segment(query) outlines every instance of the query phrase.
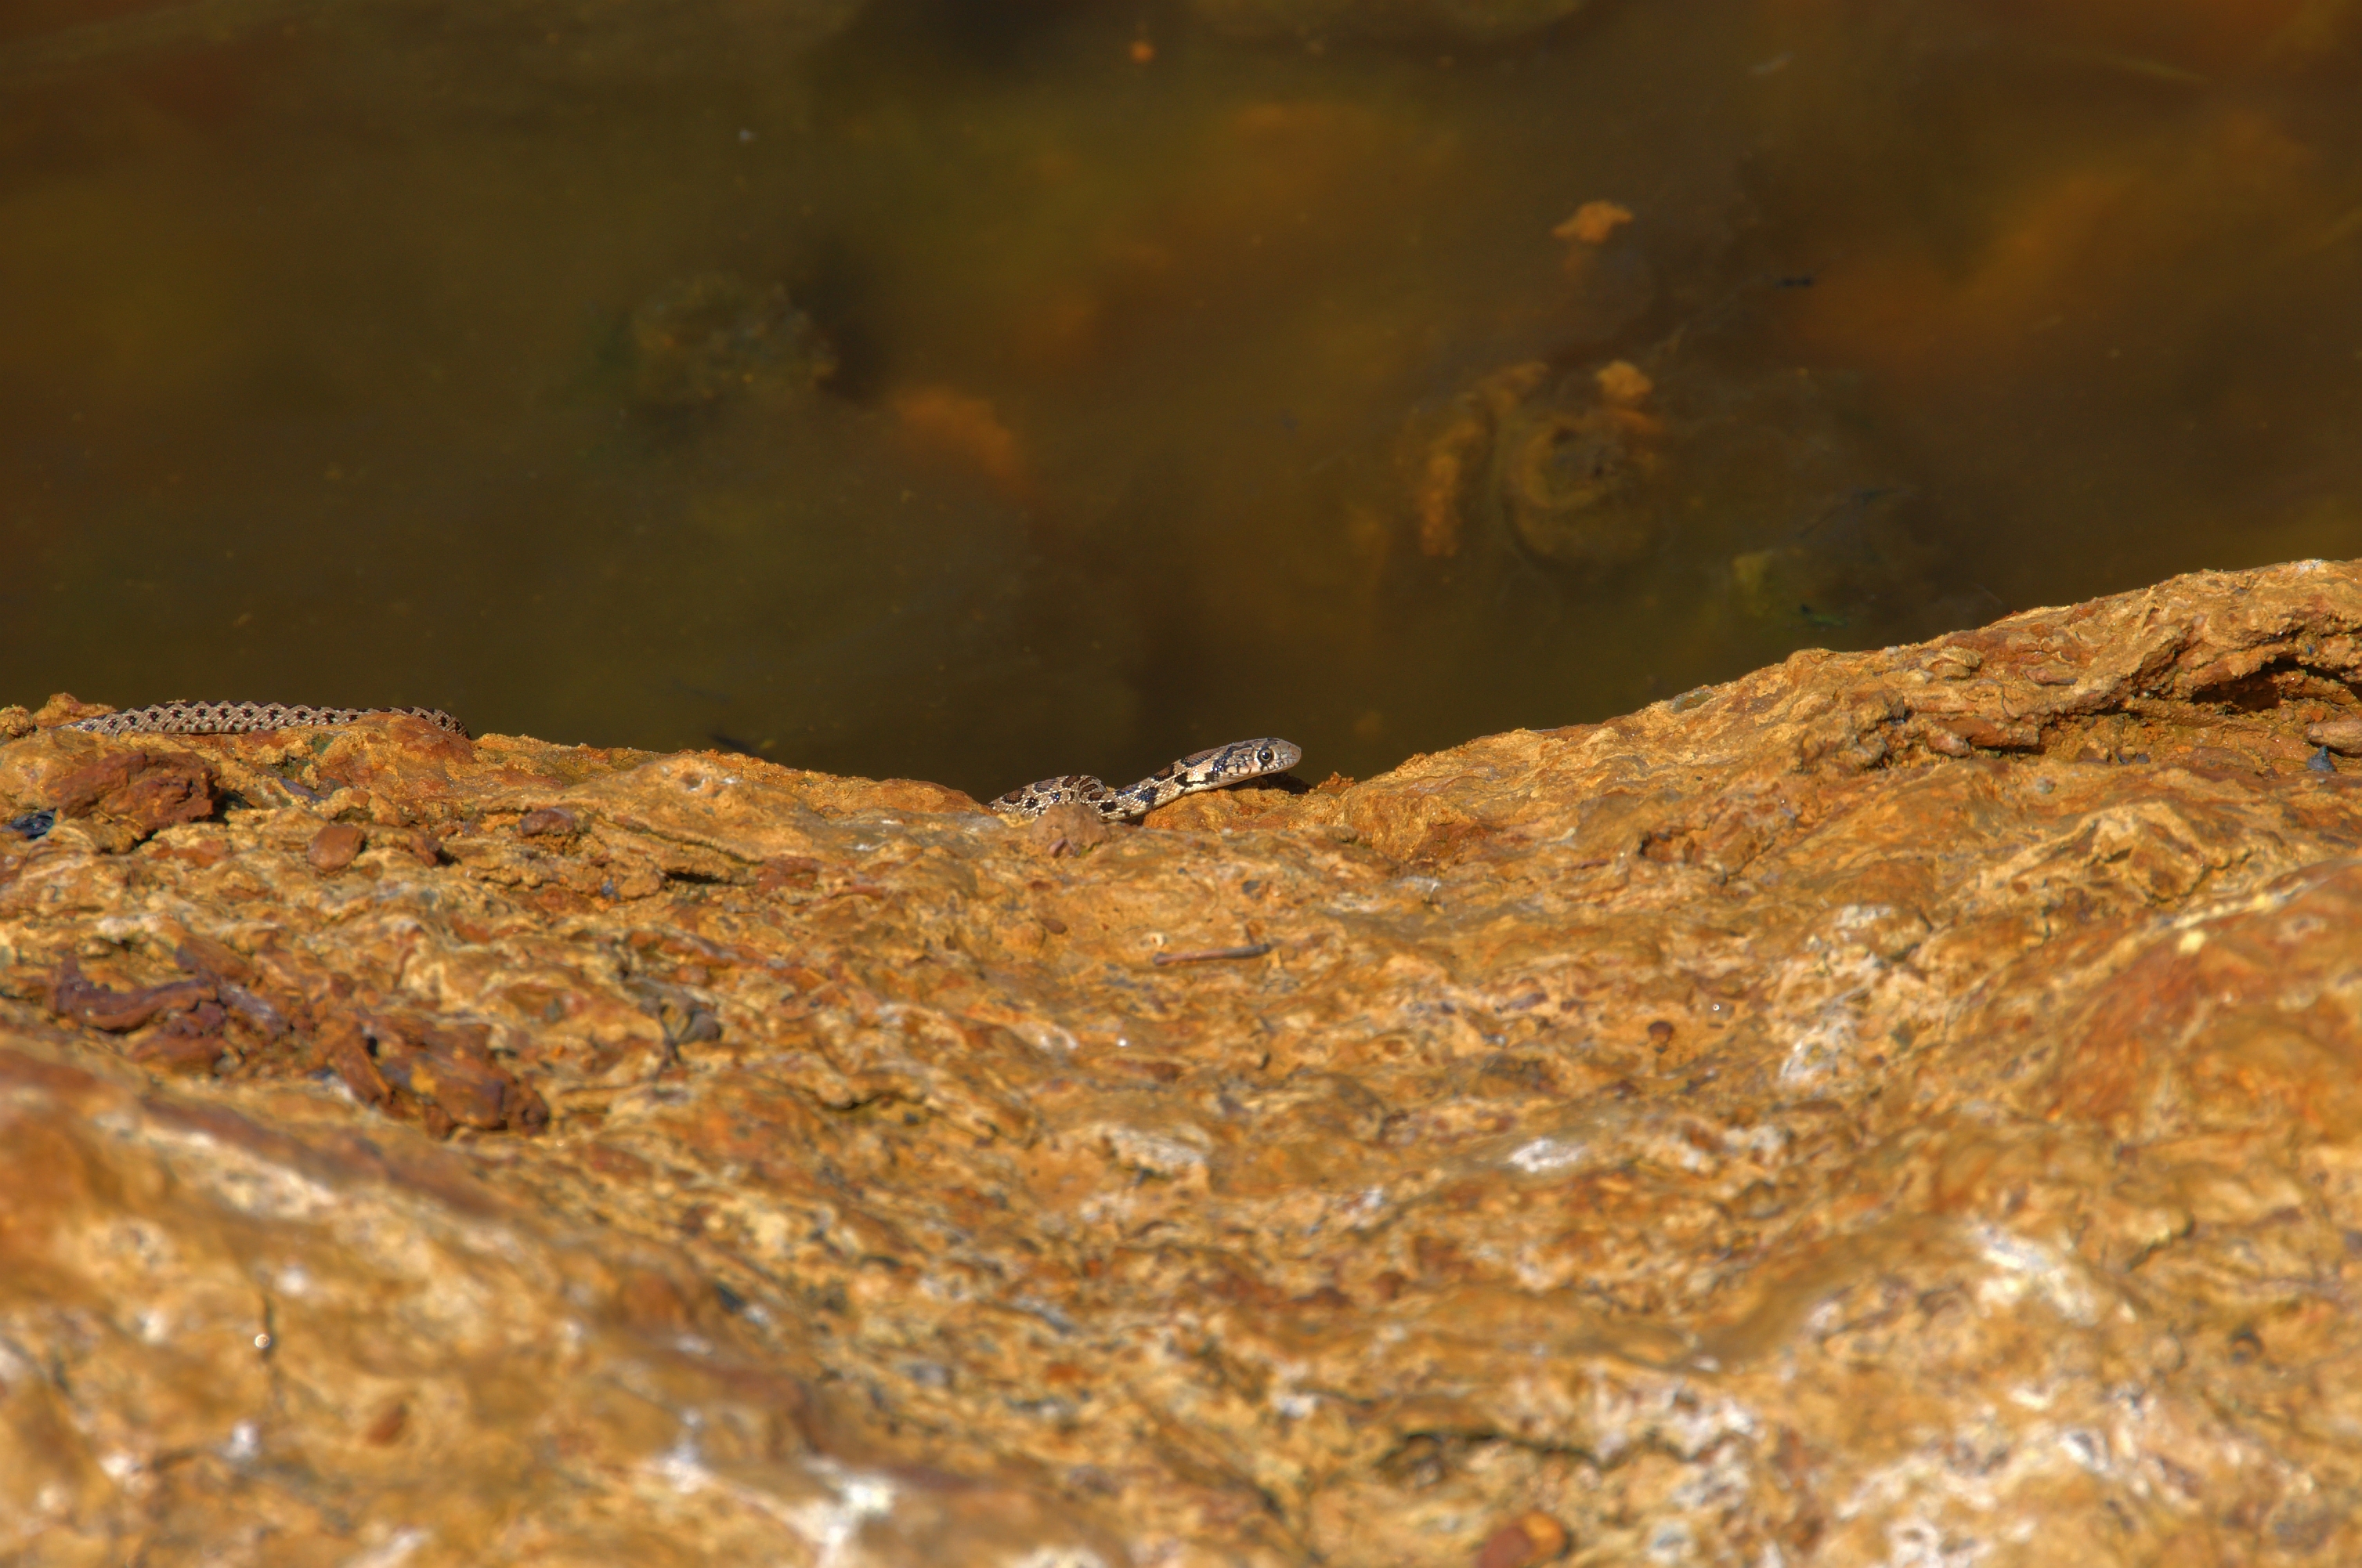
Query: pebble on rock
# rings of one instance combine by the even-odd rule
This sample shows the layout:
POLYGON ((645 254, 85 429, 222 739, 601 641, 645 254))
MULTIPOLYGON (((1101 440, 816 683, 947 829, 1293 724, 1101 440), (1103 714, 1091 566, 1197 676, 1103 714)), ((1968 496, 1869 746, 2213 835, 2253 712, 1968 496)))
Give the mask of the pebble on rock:
POLYGON ((364 846, 365 834, 358 826, 344 823, 331 823, 322 827, 311 837, 305 851, 306 859, 315 871, 325 875, 342 870, 350 865, 364 846))

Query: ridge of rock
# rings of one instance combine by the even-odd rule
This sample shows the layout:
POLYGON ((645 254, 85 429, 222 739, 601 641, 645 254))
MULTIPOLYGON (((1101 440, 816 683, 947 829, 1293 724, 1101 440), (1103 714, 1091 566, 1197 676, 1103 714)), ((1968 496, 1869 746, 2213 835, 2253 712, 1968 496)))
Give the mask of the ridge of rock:
POLYGON ((1262 1563, 2341 1562, 2362 1553, 2362 562, 2197 575, 1903 648, 1817 652, 1601 723, 1485 737, 1363 781, 1251 788, 1177 801, 1137 828, 1005 824, 939 785, 833 778, 732 755, 632 753, 449 734, 409 719, 243 737, 102 737, 60 728, 92 705, 0 710, 0 1553, 31 1561, 1262 1563))

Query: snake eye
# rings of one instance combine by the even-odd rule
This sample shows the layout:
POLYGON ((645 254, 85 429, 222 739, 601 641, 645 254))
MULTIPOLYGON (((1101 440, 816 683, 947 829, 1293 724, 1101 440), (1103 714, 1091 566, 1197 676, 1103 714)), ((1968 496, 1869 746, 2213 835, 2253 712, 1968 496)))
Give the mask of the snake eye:
POLYGON ((1274 752, 1268 747, 1263 747, 1257 753, 1258 761, 1262 764, 1267 766, 1273 763, 1275 759, 1274 752))

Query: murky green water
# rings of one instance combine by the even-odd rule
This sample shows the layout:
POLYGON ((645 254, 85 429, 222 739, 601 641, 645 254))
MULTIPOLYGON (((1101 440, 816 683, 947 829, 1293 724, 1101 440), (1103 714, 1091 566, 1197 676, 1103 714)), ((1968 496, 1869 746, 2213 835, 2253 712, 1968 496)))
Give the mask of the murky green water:
POLYGON ((1358 773, 1493 729, 1597 718, 1810 646, 1873 646, 2203 567, 2362 552, 2362 8, 2328 1, 1925 5, 1603 1, 1536 28, 1544 0, 1198 0, 1196 5, 470 0, 18 0, 0 23, 0 698, 34 701, 54 688, 126 705, 175 696, 445 705, 480 728, 652 748, 722 743, 805 767, 935 778, 983 793, 1069 769, 1127 779, 1197 746, 1270 732, 1304 744, 1308 774, 1358 773))

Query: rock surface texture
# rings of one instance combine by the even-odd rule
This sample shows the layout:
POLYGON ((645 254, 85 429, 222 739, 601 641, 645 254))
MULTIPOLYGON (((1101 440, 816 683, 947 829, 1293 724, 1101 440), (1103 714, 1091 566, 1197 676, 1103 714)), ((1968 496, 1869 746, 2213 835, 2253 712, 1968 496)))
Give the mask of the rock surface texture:
POLYGON ((113 739, 56 729, 85 706, 0 711, 0 1557, 34 1563, 1477 1564, 2344 1563, 2362 1558, 2362 564, 2210 575, 1876 654, 1818 653, 1602 724, 1486 738, 1368 780, 1192 797, 1130 829, 1058 817, 1012 829, 944 788, 804 775, 738 756, 624 754, 445 734, 411 720, 224 739, 113 739))

